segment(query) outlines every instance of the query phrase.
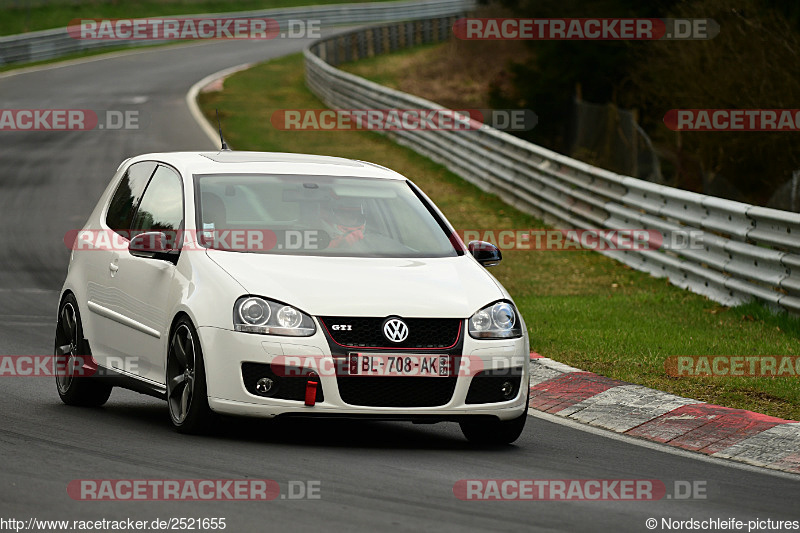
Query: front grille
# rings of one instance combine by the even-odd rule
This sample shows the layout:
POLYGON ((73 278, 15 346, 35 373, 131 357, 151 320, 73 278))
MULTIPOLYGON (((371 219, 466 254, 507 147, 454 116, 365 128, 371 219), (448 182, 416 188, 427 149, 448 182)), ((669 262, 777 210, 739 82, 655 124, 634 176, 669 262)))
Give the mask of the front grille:
MULTIPOLYGON (((304 402, 306 386, 309 379, 307 376, 277 376, 269 364, 255 363, 250 363, 246 362, 242 364, 242 377, 246 390, 251 394, 262 397, 292 400, 304 402), (273 380, 273 387, 268 393, 261 393, 256 389, 256 385, 259 380, 265 377, 273 380)), ((316 401, 320 402, 324 401, 324 396, 321 383, 318 383, 316 401)))
POLYGON ((457 377, 377 377, 339 376, 337 379, 340 396, 345 403, 356 406, 387 407, 429 407, 445 405, 451 400, 456 385, 457 377))
POLYGON ((521 378, 521 369, 515 369, 510 372, 506 372, 494 374, 490 371, 481 372, 475 375, 472 380, 469 389, 466 400, 467 404, 497 403, 507 401, 516 397, 519 390, 521 378), (505 382, 512 382, 513 388, 507 397, 503 396, 502 387, 505 382))
POLYGON ((446 350, 454 347, 460 340, 463 319, 421 318, 401 318, 406 324, 408 328, 408 338, 400 343, 395 343, 388 340, 383 333, 383 326, 388 317, 319 317, 326 331, 327 337, 333 341, 332 348, 338 347, 395 350, 423 349, 430 350, 446 350))

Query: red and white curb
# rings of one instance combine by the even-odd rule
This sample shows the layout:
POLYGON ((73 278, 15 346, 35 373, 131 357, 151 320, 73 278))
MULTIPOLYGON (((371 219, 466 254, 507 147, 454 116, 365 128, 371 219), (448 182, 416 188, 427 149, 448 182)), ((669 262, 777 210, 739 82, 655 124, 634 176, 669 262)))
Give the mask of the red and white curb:
POLYGON ((532 353, 530 388, 530 407, 534 409, 619 433, 705 454, 713 457, 729 459, 757 466, 800 474, 800 423, 748 411, 709 404, 586 372, 532 353))

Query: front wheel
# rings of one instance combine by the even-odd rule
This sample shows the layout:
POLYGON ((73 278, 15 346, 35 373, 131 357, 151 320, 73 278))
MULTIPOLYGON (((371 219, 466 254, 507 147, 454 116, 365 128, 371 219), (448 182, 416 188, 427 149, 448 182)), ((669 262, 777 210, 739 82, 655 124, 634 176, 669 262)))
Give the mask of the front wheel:
POLYGON ((510 420, 504 421, 497 419, 483 419, 472 421, 465 421, 460 423, 461 430, 465 437, 472 443, 480 445, 501 445, 510 444, 517 440, 521 435, 528 417, 528 407, 526 403, 525 411, 518 417, 510 420))
POLYGON ((112 386, 103 382, 99 378, 83 375, 90 366, 87 361, 91 356, 84 340, 81 320, 76 299, 72 294, 68 294, 62 302, 59 311, 56 329, 54 353, 54 366, 58 395, 66 405, 89 407, 98 407, 104 405, 110 397, 112 386))
POLYGON ((196 331, 187 317, 180 319, 173 330, 170 340, 168 350, 166 372, 167 394, 170 418, 174 427, 181 433, 200 433, 207 429, 210 421, 211 413, 208 403, 205 372, 202 352, 196 331))

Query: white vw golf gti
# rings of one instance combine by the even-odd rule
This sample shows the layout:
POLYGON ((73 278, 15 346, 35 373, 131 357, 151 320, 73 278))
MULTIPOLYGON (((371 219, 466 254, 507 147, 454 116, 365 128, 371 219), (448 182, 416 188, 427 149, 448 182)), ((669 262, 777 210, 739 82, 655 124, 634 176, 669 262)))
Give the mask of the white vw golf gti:
POLYGON ((486 269, 502 259, 493 245, 477 241, 465 245, 432 201, 406 177, 372 163, 323 156, 227 151, 147 154, 123 162, 84 227, 68 240, 72 250, 59 306, 54 352, 60 367, 70 369, 56 377, 60 398, 69 405, 99 406, 107 401, 114 385, 166 399, 171 421, 180 432, 201 431, 216 413, 262 417, 354 417, 421 422, 456 421, 469 441, 507 444, 519 438, 527 417, 529 345, 525 324, 508 293, 486 269))

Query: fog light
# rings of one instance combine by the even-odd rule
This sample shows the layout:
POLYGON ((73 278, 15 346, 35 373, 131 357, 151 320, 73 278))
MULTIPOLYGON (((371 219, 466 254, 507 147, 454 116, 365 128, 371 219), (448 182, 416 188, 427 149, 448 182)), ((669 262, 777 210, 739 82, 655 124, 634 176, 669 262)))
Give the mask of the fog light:
POLYGON ((514 384, 510 381, 504 381, 501 387, 501 392, 504 399, 509 400, 513 398, 515 394, 515 390, 514 384))
POLYGON ((255 387, 257 391, 261 394, 266 394, 272 389, 274 385, 274 381, 269 378, 265 377, 258 380, 255 387))

